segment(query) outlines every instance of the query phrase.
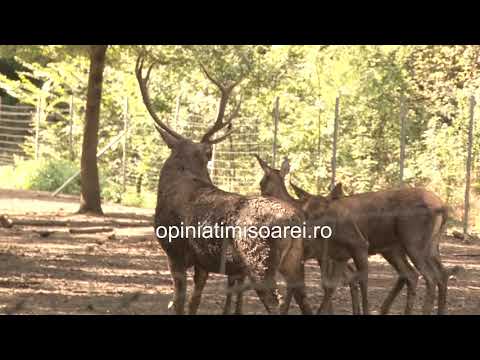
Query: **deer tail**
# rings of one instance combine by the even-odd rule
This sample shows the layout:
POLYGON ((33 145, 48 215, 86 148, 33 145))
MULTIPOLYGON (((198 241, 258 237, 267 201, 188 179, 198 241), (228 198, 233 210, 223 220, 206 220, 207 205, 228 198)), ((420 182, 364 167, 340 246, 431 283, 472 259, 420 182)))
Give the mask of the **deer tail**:
POLYGON ((434 212, 433 226, 432 235, 432 254, 438 257, 440 253, 439 246, 441 236, 444 231, 446 227, 446 223, 448 219, 448 206, 442 206, 442 207, 435 209, 434 212))

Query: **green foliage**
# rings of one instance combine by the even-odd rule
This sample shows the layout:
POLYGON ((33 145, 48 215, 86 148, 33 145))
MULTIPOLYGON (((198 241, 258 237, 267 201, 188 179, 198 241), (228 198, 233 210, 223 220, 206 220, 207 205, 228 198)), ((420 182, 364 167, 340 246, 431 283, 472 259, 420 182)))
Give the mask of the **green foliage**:
MULTIPOLYGON (((60 187, 62 184, 76 172, 75 166, 70 162, 63 160, 18 160, 15 165, 0 167, 0 187, 9 188, 46 191, 53 191, 60 187)), ((80 189, 80 184, 78 179, 73 181, 64 188, 63 193, 70 194, 78 194, 80 189)))
MULTIPOLYGON (((257 142, 263 146, 258 152, 270 162, 273 136, 272 108, 276 97, 280 97, 280 121, 278 137, 278 159, 289 156, 292 168, 291 179, 310 192, 326 193, 330 181, 335 98, 340 95, 340 119, 337 161, 337 180, 344 183, 347 192, 358 192, 395 187, 399 182, 400 126, 399 121, 400 99, 403 95, 407 102, 405 180, 407 184, 427 186, 454 205, 461 205, 463 200, 468 116, 468 97, 475 93, 480 103, 480 46, 276 46, 259 45, 166 46, 111 46, 105 71, 100 126, 100 149, 124 129, 124 112, 127 97, 130 117, 127 150, 127 191, 123 194, 122 149, 121 142, 105 154, 99 162, 102 187, 102 197, 106 200, 134 205, 154 203, 159 171, 169 151, 159 138, 144 107, 133 70, 137 54, 146 50, 149 60, 158 60, 151 75, 150 93, 155 111, 177 131, 197 141, 215 118, 219 97, 218 89, 202 74, 200 63, 218 80, 224 83, 244 78, 229 102, 227 113, 242 99, 241 115, 233 122, 234 127, 247 126, 252 138, 244 139, 244 134, 234 133, 234 139, 239 142, 257 142), (175 114, 178 99, 180 107, 177 122, 175 114)), ((0 76, 0 87, 25 102, 35 105, 40 97, 45 107, 41 125, 41 157, 45 159, 72 159, 79 163, 85 105, 88 60, 83 46, 0 46, 0 58, 7 59, 14 55, 24 69, 18 72, 19 81, 0 76), (69 116, 65 115, 61 121, 53 122, 45 121, 49 114, 68 110, 72 93, 74 101, 73 122, 73 150, 69 144, 69 116)), ((257 192, 261 171, 254 159, 238 154, 235 159, 225 157, 217 159, 225 164, 235 164, 237 173, 234 186, 217 181, 222 188, 239 192, 257 192)), ((479 191, 480 165, 480 134, 476 128, 473 153, 472 191, 479 191)), ((33 155, 33 145, 31 141, 25 144, 28 154, 33 155)), ((227 141, 219 147, 229 147, 227 141)))
POLYGON ((130 188, 123 194, 122 199, 122 204, 126 206, 142 207, 149 208, 154 208, 156 204, 156 194, 151 192, 146 192, 139 194, 132 188, 130 188))

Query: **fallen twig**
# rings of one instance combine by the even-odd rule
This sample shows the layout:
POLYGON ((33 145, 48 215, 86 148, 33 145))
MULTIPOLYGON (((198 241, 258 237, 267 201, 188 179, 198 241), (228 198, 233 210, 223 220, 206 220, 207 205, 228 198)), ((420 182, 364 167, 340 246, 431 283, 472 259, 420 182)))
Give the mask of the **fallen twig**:
POLYGON ((453 231, 452 234, 453 237, 457 239, 469 242, 473 241, 477 242, 480 241, 480 239, 477 235, 473 234, 465 234, 457 231, 453 231))
MULTIPOLYGON (((91 221, 67 220, 56 220, 48 219, 50 220, 38 219, 10 219, 3 215, 0 218, 0 224, 4 227, 10 228, 15 225, 26 226, 50 226, 73 227, 90 227, 96 223, 91 221)), ((153 223, 145 221, 127 221, 108 220, 97 223, 99 225, 117 227, 151 227, 153 223)))
POLYGON ((69 231, 71 234, 91 234, 108 232, 112 232, 114 229, 110 227, 93 227, 91 228, 84 228, 82 229, 70 228, 69 231))

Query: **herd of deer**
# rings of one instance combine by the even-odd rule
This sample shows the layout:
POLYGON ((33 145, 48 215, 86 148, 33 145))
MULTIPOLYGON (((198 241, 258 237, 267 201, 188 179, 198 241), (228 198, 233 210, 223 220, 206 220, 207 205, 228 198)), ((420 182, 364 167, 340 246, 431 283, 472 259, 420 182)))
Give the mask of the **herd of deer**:
POLYGON ((446 314, 447 281, 455 269, 447 270, 442 264, 439 252, 439 241, 447 219, 447 207, 435 194, 420 188, 405 188, 345 196, 339 183, 327 197, 309 194, 293 184, 298 200, 289 194, 285 185, 285 178, 289 170, 288 160, 284 161, 280 170, 274 169, 257 156, 258 161, 264 172, 260 185, 262 196, 247 196, 223 191, 212 183, 207 167, 212 155, 212 146, 228 137, 232 132, 231 122, 238 112, 238 105, 227 118, 225 114, 228 100, 238 82, 226 85, 213 78, 202 65, 203 73, 220 89, 221 97, 216 121, 198 143, 188 139, 168 127, 155 113, 149 97, 148 84, 150 73, 155 63, 151 63, 144 77, 145 56, 140 55, 135 70, 144 103, 159 133, 171 152, 160 173, 154 227, 204 224, 213 226, 220 223, 233 226, 281 226, 320 223, 329 225, 333 230, 333 235, 329 240, 286 237, 280 239, 233 236, 227 239, 211 239, 191 238, 180 241, 158 239, 168 258, 168 262, 174 285, 173 307, 176 314, 183 314, 186 300, 187 269, 194 267, 194 287, 188 309, 188 314, 196 314, 203 290, 210 272, 228 275, 228 285, 224 314, 231 313, 232 294, 236 294, 235 314, 242 314, 242 291, 253 288, 269 314, 286 314, 293 296, 303 314, 313 314, 305 292, 304 262, 315 258, 321 269, 324 296, 317 313, 325 314, 333 313, 332 298, 342 279, 350 285, 353 314, 369 314, 369 305, 367 296, 369 256, 380 253, 399 275, 397 280, 381 307, 381 314, 387 314, 403 287, 407 286, 406 314, 412 314, 415 299, 419 272, 426 282, 426 293, 423 309, 424 314, 432 314, 438 287, 438 314, 446 314), (275 278, 279 271, 286 281, 287 292, 280 306, 275 278), (225 129, 225 135, 213 138, 214 134, 225 129), (247 277, 249 285, 243 285, 247 277))

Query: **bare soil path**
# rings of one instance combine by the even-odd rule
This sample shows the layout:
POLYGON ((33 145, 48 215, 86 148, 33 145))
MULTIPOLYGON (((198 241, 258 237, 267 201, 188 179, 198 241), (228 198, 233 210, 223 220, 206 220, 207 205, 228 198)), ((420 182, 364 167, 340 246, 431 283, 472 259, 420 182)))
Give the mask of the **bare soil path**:
MULTIPOLYGON (((67 227, 39 227, 15 226, 9 229, 0 227, 0 314, 171 314, 167 308, 172 294, 171 282, 165 255, 153 237, 153 227, 118 227, 111 233, 85 234, 70 234, 67 227), (50 230, 51 234, 43 236, 34 230, 50 230)), ((52 197, 49 193, 28 191, 0 190, 0 215, 18 218, 88 221, 95 227, 112 220, 151 221, 154 209, 142 209, 108 204, 103 206, 106 216, 102 218, 71 214, 78 209, 78 198, 69 196, 52 197)), ((448 306, 450 314, 480 314, 480 244, 465 244, 450 237, 445 237, 441 249, 446 266, 462 265, 465 271, 450 280, 448 306)), ((389 265, 379 257, 372 257, 369 294, 373 312, 377 312, 382 301, 394 283, 395 275, 389 265)), ((213 274, 206 286, 199 314, 220 314, 225 296, 226 277, 213 274)), ((307 267, 307 279, 308 293, 313 305, 317 308, 322 298, 319 270, 314 262, 308 262, 307 267)), ((334 300, 336 312, 340 314, 350 314, 351 310, 348 287, 341 287, 334 300)), ((245 300, 245 313, 250 314, 266 314, 263 307, 253 291, 248 291, 245 300)), ((415 311, 420 314, 425 288, 421 279, 415 311)), ((404 292, 394 305, 393 314, 400 314, 404 308, 405 296, 404 292)), ((300 314, 296 303, 291 309, 291 314, 300 314)), ((189 275, 189 292, 193 283, 189 275)))

